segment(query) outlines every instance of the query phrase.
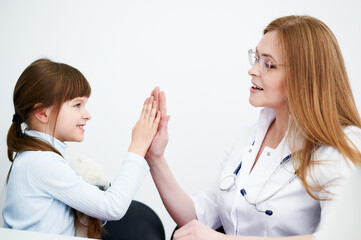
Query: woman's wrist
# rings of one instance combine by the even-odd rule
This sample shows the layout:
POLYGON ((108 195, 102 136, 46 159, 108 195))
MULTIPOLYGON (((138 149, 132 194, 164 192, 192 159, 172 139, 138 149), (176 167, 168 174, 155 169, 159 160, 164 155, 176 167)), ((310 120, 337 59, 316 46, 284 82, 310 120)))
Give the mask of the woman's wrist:
POLYGON ((162 164, 167 161, 165 159, 165 158, 163 154, 161 155, 153 156, 149 156, 146 154, 145 158, 150 168, 153 168, 162 164))

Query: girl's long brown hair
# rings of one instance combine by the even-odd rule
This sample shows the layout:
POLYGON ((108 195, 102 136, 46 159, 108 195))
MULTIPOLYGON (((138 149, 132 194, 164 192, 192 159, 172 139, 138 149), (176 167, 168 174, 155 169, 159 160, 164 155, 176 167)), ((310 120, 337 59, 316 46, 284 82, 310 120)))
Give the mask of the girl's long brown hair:
MULTIPOLYGON (((56 153, 63 157, 54 147, 47 143, 36 138, 24 134, 21 127, 21 122, 23 122, 31 128, 30 123, 30 115, 38 108, 44 108, 52 106, 52 112, 53 132, 55 128, 58 114, 63 103, 78 97, 89 97, 91 93, 91 88, 87 80, 79 70, 66 64, 53 62, 47 59, 39 59, 28 66, 23 72, 16 83, 13 95, 14 110, 18 120, 12 123, 8 132, 7 139, 7 147, 8 159, 13 163, 19 153, 26 151, 51 151, 56 153)), ((88 233, 89 237, 100 238, 100 224, 99 220, 93 218, 89 223, 88 233)), ((11 173, 11 167, 7 179, 8 180, 11 173)))
POLYGON ((361 129, 361 120, 355 104, 345 67, 344 61, 337 41, 330 29, 321 21, 309 16, 285 16, 272 21, 264 30, 264 34, 273 31, 277 32, 283 56, 283 60, 286 65, 286 91, 291 119, 291 123, 289 127, 288 138, 298 170, 298 176, 311 196, 316 199, 315 193, 324 190, 323 186, 308 183, 305 178, 310 174, 310 170, 315 164, 319 164, 314 153, 322 144, 337 148, 344 158, 349 160, 356 165, 361 165, 361 153, 349 140, 343 131, 345 126, 355 126, 361 129))
MULTIPOLYGON (((89 83, 80 71, 66 64, 53 62, 47 59, 39 59, 28 66, 23 72, 16 83, 13 95, 14 110, 16 115, 26 124, 30 125, 30 115, 38 108, 45 108, 53 106, 53 113, 54 117, 51 119, 54 123, 54 130, 60 108, 64 102, 68 101, 80 96, 84 96, 89 97, 91 93, 91 89, 89 83)), ((12 163, 18 154, 24 151, 51 151, 61 155, 54 147, 42 141, 22 133, 20 122, 13 122, 9 129, 7 137, 8 158, 12 163)))

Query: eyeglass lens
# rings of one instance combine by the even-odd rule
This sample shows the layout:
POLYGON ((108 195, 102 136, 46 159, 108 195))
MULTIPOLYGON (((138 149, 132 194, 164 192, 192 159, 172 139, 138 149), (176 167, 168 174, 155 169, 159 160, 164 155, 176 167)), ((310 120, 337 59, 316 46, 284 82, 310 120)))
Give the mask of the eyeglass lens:
POLYGON ((266 59, 262 58, 264 57, 259 57, 256 52, 251 49, 248 52, 248 56, 251 66, 253 66, 259 62, 260 66, 261 72, 265 73, 269 70, 268 69, 266 65, 266 59))

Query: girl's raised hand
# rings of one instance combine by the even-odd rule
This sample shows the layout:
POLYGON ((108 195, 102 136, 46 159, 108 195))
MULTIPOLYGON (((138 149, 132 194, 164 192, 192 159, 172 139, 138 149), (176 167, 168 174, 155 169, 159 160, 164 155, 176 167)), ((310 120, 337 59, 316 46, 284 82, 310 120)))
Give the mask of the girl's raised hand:
POLYGON ((133 128, 132 133, 132 140, 128 151, 138 154, 144 157, 157 131, 161 116, 161 112, 157 111, 158 105, 157 101, 155 101, 153 96, 146 99, 144 103, 140 118, 133 128))

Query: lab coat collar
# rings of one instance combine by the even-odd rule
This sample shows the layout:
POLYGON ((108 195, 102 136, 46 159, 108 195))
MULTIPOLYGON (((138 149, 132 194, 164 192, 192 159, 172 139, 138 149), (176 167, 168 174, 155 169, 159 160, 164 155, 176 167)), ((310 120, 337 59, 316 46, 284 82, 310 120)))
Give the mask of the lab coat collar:
POLYGON ((260 113, 256 130, 256 133, 254 141, 255 146, 259 146, 261 145, 269 127, 276 117, 276 113, 273 109, 269 108, 263 108, 260 113))
MULTIPOLYGON (((260 113, 256 130, 254 142, 254 146, 251 146, 255 149, 254 150, 258 149, 259 150, 262 143, 270 125, 274 121, 276 117, 276 113, 274 109, 270 108, 263 108, 260 112, 260 113)), ((288 133, 289 129, 286 130, 285 136, 282 140, 279 145, 281 148, 281 156, 285 157, 286 156, 291 153, 289 147, 288 143, 286 141, 286 137, 288 133)), ((289 128, 291 119, 291 115, 289 118, 288 128, 289 128)))

